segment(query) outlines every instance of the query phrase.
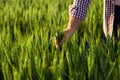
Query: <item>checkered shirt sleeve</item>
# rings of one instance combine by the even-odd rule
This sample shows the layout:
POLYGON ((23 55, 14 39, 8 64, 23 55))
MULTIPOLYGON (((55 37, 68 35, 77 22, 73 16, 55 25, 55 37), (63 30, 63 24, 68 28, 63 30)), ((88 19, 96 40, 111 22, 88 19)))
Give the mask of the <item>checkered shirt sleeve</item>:
POLYGON ((110 18, 111 14, 114 14, 114 4, 113 0, 106 0, 105 9, 105 13, 106 25, 108 27, 110 23, 110 18))
POLYGON ((74 0, 73 4, 69 6, 69 12, 71 16, 78 18, 82 20, 85 20, 87 13, 89 5, 91 1, 92 0, 74 0))

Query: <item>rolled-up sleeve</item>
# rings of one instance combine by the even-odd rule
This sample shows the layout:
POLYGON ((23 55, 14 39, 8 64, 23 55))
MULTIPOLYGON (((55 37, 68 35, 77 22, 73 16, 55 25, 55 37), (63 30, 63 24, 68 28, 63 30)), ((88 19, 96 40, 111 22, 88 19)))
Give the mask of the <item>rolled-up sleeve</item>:
POLYGON ((74 0, 73 4, 69 6, 69 12, 70 16, 72 16, 78 18, 82 20, 85 20, 87 13, 89 5, 91 1, 92 0, 74 0))

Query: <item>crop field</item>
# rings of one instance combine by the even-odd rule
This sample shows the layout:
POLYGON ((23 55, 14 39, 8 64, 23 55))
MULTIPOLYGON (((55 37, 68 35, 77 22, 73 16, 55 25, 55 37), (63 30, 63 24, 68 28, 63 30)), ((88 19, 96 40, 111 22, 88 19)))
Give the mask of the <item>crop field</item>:
MULTIPOLYGON (((108 36, 105 44, 104 39, 104 35, 102 27, 103 27, 103 0, 92 0, 89 9, 86 20, 81 24, 79 30, 78 29, 72 37, 72 38, 66 41, 63 45, 61 50, 56 50, 54 44, 54 39, 56 32, 61 31, 62 31, 67 27, 69 16, 69 7, 73 2, 73 0, 0 0, 0 80, 120 80, 120 41, 115 41, 113 37, 111 40, 108 36)), ((118 31, 118 36, 120 40, 120 28, 118 31)))

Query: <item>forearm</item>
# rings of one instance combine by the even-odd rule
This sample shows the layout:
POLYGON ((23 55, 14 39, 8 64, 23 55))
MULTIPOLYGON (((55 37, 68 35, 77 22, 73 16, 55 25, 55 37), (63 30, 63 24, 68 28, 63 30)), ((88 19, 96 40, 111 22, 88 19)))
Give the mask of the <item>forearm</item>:
POLYGON ((79 19, 72 16, 70 16, 67 28, 65 29, 62 39, 60 43, 61 44, 67 39, 71 37, 72 37, 72 36, 74 33, 79 27, 82 21, 82 20, 79 19))

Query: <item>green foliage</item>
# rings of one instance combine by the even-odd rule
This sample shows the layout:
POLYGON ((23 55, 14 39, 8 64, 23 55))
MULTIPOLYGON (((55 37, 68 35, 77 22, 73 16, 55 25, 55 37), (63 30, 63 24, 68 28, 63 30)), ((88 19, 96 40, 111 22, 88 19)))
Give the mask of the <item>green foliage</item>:
MULTIPOLYGON (((105 43, 103 39, 104 35, 102 29, 102 20, 103 2, 100 1, 102 0, 92 0, 87 16, 87 19, 81 25, 80 29, 75 33, 71 39, 66 41, 63 45, 61 51, 57 51, 54 46, 53 39, 56 35, 56 31, 62 31, 67 26, 68 18, 69 18, 68 11, 68 7, 72 2, 72 0, 67 0, 69 1, 63 0, 0 0, 0 80, 68 80, 120 80, 120 41, 117 41, 108 37, 106 43, 105 43)), ((120 39, 120 29, 118 33, 120 39)), ((60 34, 57 35, 61 35, 61 32, 60 34)))

